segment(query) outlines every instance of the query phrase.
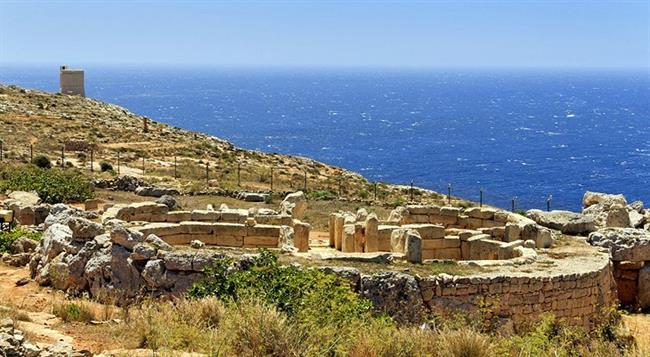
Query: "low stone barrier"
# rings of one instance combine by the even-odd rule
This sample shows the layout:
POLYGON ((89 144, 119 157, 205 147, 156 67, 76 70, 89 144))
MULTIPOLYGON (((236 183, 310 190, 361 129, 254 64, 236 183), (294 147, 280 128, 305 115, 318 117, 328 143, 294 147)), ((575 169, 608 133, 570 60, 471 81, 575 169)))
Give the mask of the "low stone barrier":
POLYGON ((523 320, 537 316, 542 313, 550 313, 588 328, 592 326, 593 320, 601 308, 612 306, 616 303, 616 292, 612 274, 612 268, 606 253, 595 256, 580 258, 550 272, 523 273, 506 271, 468 276, 453 276, 445 274, 425 277, 414 276, 402 273, 388 272, 371 275, 360 275, 360 293, 372 301, 376 310, 387 313, 403 321, 418 322, 429 313, 443 314, 461 311, 467 313, 489 310, 490 315, 503 319, 518 319, 523 320))

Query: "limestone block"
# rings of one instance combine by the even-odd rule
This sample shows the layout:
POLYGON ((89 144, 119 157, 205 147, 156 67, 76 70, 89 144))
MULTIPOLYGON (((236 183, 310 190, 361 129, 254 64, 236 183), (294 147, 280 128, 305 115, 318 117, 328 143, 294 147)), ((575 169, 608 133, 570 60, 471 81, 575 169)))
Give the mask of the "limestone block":
POLYGON ((279 239, 277 236, 245 236, 243 242, 243 248, 278 248, 279 239))
POLYGON ((472 218, 475 218, 483 220, 492 220, 494 217, 496 210, 497 209, 489 208, 477 207, 473 207, 471 208, 465 209, 464 213, 468 216, 472 218))
POLYGON ((276 214, 278 215, 255 215, 254 217, 256 222, 262 224, 277 225, 281 226, 282 225, 288 226, 292 225, 293 218, 289 215, 276 214))
POLYGON ((499 249, 498 254, 498 259, 511 259, 516 257, 519 256, 516 249, 514 248, 523 246, 523 241, 519 240, 507 243, 502 243, 499 249))
MULTIPOLYGON (((242 247, 244 242, 244 236, 222 235, 214 235, 214 245, 230 247, 242 247)), ((208 244, 210 243, 206 242, 204 243, 208 244)))
POLYGON ((458 217, 461 211, 461 209, 456 207, 450 207, 444 206, 446 207, 441 207, 440 211, 440 215, 443 216, 447 216, 458 217))
POLYGON ((438 209, 436 213, 432 206, 418 205, 407 205, 406 208, 411 215, 424 215, 435 214, 439 213, 439 207, 437 207, 438 209))
POLYGON ((213 233, 213 224, 209 222, 199 222, 185 221, 178 224, 186 229, 183 231, 193 235, 198 234, 205 234, 209 235, 213 233))
POLYGON ((166 214, 151 214, 148 221, 151 222, 167 222, 168 215, 166 214))
POLYGON ((499 240, 503 241, 505 237, 505 227, 495 227, 491 228, 491 235, 495 240, 499 240))
POLYGON ((143 236, 147 236, 150 234, 154 234, 161 237, 178 234, 185 234, 190 232, 187 228, 176 223, 165 223, 160 222, 156 223, 150 223, 137 229, 145 235, 143 236))
POLYGON ((300 252, 307 252, 309 249, 309 235, 311 226, 307 223, 294 220, 294 227, 293 225, 294 233, 294 245, 298 250, 300 252))
POLYGON ((404 252, 406 260, 413 263, 422 263, 422 239, 417 230, 410 229, 406 232, 404 240, 405 240, 404 252))
POLYGON ((439 239, 445 237, 445 229, 442 225, 426 224, 409 224, 407 225, 403 225, 402 228, 407 229, 413 229, 417 231, 420 235, 422 239, 439 239))
POLYGON ((379 222, 378 218, 375 213, 371 213, 367 218, 365 222, 365 252, 379 252, 379 230, 378 232, 379 222))
POLYGON ((192 220, 192 212, 186 211, 171 211, 166 214, 166 222, 170 222, 177 223, 183 221, 188 221, 192 220))
POLYGON ((469 255, 471 260, 489 260, 498 259, 499 250, 500 250, 502 242, 492 240, 490 236, 486 235, 479 235, 471 238, 467 241, 470 243, 469 248, 469 255))
POLYGON ((365 246, 364 225, 363 223, 358 222, 354 224, 355 229, 354 238, 354 251, 360 253, 364 252, 365 246))
POLYGON ((459 219, 459 224, 467 229, 477 229, 482 227, 482 223, 481 219, 468 217, 467 218, 463 217, 459 219))
POLYGON ((435 239, 423 240, 422 245, 424 250, 446 249, 449 248, 460 248, 461 244, 459 237, 455 236, 449 236, 439 239, 435 239))
POLYGON ((246 227, 244 224, 236 223, 212 223, 213 233, 218 236, 222 235, 227 236, 240 236, 242 237, 248 234, 247 233, 246 227))
MULTIPOLYGON (((166 243, 172 245, 185 245, 189 244, 190 241, 194 239, 192 235, 188 234, 171 234, 173 235, 169 235, 161 237, 162 240, 166 243)), ((206 242, 204 243, 208 244, 210 243, 206 242)))
POLYGON ((506 223, 506 225, 504 229, 504 239, 502 239, 506 242, 512 242, 520 239, 520 228, 517 224, 511 223, 506 223))
POLYGON ((354 252, 355 226, 354 224, 345 224, 343 228, 342 240, 341 249, 342 252, 350 253, 354 252))
POLYGON ((87 211, 95 211, 99 209, 100 205, 104 205, 105 201, 100 199, 89 199, 84 202, 84 209, 87 211))
POLYGON ((378 247, 379 251, 390 252, 392 248, 391 247, 391 238, 393 231, 399 228, 399 226, 389 225, 378 225, 378 247))
POLYGON ((510 213, 506 211, 501 210, 497 210, 494 214, 494 221, 502 224, 508 222, 508 218, 510 213))
POLYGON ((217 222, 221 219, 221 213, 216 211, 202 210, 194 210, 191 214, 191 220, 194 221, 217 222))
POLYGON ((494 228, 492 227, 499 227, 503 226, 503 224, 495 221, 493 220, 482 220, 480 224, 484 227, 494 228))
POLYGON ((543 228, 538 230, 537 236, 535 241, 536 243, 536 247, 539 248, 549 248, 552 246, 553 240, 552 236, 551 231, 545 228, 543 228))
POLYGON ((331 247, 335 247, 335 214, 331 214, 329 215, 328 224, 329 242, 329 246, 331 247))
POLYGON ((453 260, 461 260, 462 257, 460 248, 442 248, 444 249, 423 250, 423 259, 432 259, 453 260))
POLYGON ((159 204, 155 202, 137 202, 130 205, 134 210, 134 214, 140 214, 144 213, 155 214, 164 214, 168 212, 169 208, 163 204, 159 204))
POLYGON ((230 209, 224 210, 219 212, 221 216, 219 222, 239 223, 244 223, 248 217, 248 211, 243 209, 230 209))
POLYGON ((345 224, 343 215, 337 213, 336 215, 335 213, 335 249, 340 250, 342 249, 342 243, 344 224, 345 224))
MULTIPOLYGON (((429 218, 429 223, 436 224, 441 224, 445 226, 454 225, 458 224, 458 216, 448 215, 444 215, 440 214, 442 215, 430 215, 429 218)), ((441 211, 442 213, 442 208, 441 211)))
POLYGON ((249 236, 264 236, 279 237, 280 233, 280 226, 268 225, 262 224, 258 224, 253 226, 246 226, 246 234, 249 236))
POLYGON ((399 228, 394 230, 391 234, 391 252, 398 253, 404 253, 405 245, 405 237, 408 230, 403 228, 399 228))
POLYGON ((481 234, 481 232, 476 230, 463 230, 457 234, 459 237, 461 241, 467 241, 470 237, 481 234))

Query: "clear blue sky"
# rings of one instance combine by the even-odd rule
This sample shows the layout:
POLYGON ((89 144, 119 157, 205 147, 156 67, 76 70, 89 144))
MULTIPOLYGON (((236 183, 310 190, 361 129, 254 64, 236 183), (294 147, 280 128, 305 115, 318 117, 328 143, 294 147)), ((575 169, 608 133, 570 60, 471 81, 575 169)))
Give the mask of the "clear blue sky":
POLYGON ((420 1, 236 1, 222 2, 194 1, 14 1, 0 0, 0 64, 119 64, 283 66, 478 67, 589 67, 650 68, 650 0, 626 1, 420 1))

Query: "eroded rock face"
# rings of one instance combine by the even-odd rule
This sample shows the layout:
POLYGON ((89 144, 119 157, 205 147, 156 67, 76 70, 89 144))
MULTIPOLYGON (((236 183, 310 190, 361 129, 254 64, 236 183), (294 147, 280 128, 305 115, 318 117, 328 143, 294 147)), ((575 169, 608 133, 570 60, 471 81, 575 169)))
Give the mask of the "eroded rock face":
POLYGON ((534 221, 538 224, 552 229, 559 230, 564 234, 577 235, 590 233, 596 230, 596 223, 595 218, 591 215, 585 215, 568 211, 555 210, 548 212, 535 209, 527 211, 526 216, 534 221))
POLYGON ((629 214, 627 210, 624 206, 614 205, 609 210, 607 213, 606 224, 607 227, 624 228, 631 227, 629 214))
POLYGON ((287 195, 284 200, 280 204, 280 210, 282 213, 289 214, 296 219, 302 219, 307 208, 307 200, 305 195, 302 191, 298 191, 287 195))
POLYGON ((179 191, 175 189, 169 188, 149 186, 144 187, 139 187, 135 189, 135 193, 140 196, 161 197, 167 195, 171 196, 174 195, 178 195, 179 191))
POLYGON ((650 231, 630 228, 603 228, 589 235, 588 241, 593 245, 610 248, 613 261, 646 261, 650 260, 650 231))
POLYGON ((360 292, 361 296, 371 301, 376 311, 381 313, 385 313, 393 317, 398 323, 412 323, 422 321, 423 316, 427 310, 424 304, 421 292, 416 278, 408 274, 393 272, 385 272, 361 277, 361 287, 360 292))

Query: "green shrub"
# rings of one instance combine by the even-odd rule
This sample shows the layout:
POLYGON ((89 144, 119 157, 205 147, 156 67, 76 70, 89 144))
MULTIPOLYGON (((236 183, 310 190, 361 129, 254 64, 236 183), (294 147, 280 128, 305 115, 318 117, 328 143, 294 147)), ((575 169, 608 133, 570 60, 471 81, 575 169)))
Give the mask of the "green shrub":
POLYGON ((94 195, 92 183, 89 178, 85 176, 76 170, 46 169, 34 167, 21 167, 3 171, 2 174, 4 181, 0 181, 0 191, 9 190, 31 191, 33 190, 37 192, 43 202, 53 204, 73 201, 80 202, 92 198, 94 195))
POLYGON ((7 252, 9 251, 9 248, 14 241, 23 236, 33 240, 41 241, 42 233, 38 232, 30 232, 23 229, 19 227, 17 227, 7 232, 0 232, 0 253, 7 252))
POLYGON ((53 305, 53 314, 61 319, 66 322, 77 321, 88 322, 94 319, 94 317, 90 307, 82 303, 78 303, 70 302, 68 303, 57 303, 53 305))
POLYGON ((51 168, 51 162, 49 158, 47 156, 43 155, 36 155, 32 160, 32 164, 40 168, 47 169, 51 168))
POLYGON ((333 191, 329 190, 319 190, 315 191, 309 192, 308 197, 309 200, 333 200, 338 196, 333 191))
POLYGON ((108 172, 106 171, 112 172, 113 170, 113 168, 111 164, 107 162, 101 162, 100 164, 100 168, 101 172, 108 172))
POLYGON ((300 321, 321 325, 336 324, 348 320, 369 318, 370 302, 361 298, 351 290, 348 282, 332 274, 328 274, 314 269, 305 269, 295 266, 284 266, 279 263, 276 255, 267 250, 262 250, 259 256, 253 259, 246 270, 232 269, 233 261, 229 259, 218 260, 213 266, 205 270, 205 278, 190 289, 188 295, 194 298, 216 296, 227 302, 236 302, 246 298, 255 298, 275 307, 279 310, 300 321))

